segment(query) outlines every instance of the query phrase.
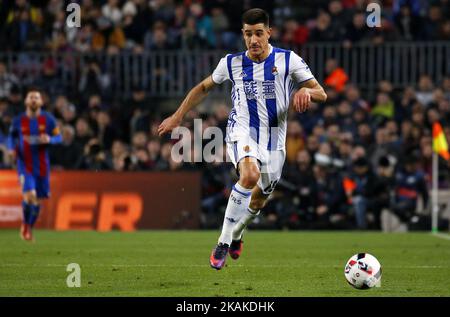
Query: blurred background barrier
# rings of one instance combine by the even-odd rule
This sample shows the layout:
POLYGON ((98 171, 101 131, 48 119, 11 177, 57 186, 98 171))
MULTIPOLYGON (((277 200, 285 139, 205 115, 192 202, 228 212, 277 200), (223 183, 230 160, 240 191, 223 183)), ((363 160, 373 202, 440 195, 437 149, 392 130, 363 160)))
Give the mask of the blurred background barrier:
MULTIPOLYGON (((139 54, 123 52, 112 54, 105 52, 94 53, 62 52, 0 52, 0 60, 5 61, 7 68, 20 77, 24 85, 36 82, 45 67, 55 70, 53 76, 66 91, 80 91, 85 83, 83 74, 97 64, 100 69, 103 82, 109 85, 112 97, 130 97, 134 87, 138 86, 144 89, 150 97, 175 98, 183 97, 192 86, 210 74, 220 60, 226 53, 219 50, 180 50, 174 51, 158 50, 156 51, 145 51, 139 54)), ((379 81, 384 80, 390 81, 395 89, 416 84, 422 74, 428 74, 434 82, 439 82, 450 73, 450 60, 446 57, 450 56, 450 41, 437 41, 435 42, 389 42, 378 45, 364 42, 355 43, 348 47, 339 42, 322 42, 305 44, 297 51, 306 61, 320 82, 324 82, 333 63, 345 69, 349 77, 350 82, 357 83, 359 88, 369 93, 374 92, 379 81)), ((229 85, 222 85, 212 92, 216 96, 222 96, 229 92, 229 85)))
MULTIPOLYGON (((37 224, 39 228, 62 230, 88 230, 109 231, 115 229, 122 231, 133 231, 139 229, 195 229, 200 227, 200 173, 193 172, 161 173, 141 173, 87 172, 64 172, 51 173, 51 198, 44 204, 44 208, 37 224)), ((0 228, 15 228, 20 226, 22 214, 21 191, 16 172, 12 171, 0 171, 0 228)))

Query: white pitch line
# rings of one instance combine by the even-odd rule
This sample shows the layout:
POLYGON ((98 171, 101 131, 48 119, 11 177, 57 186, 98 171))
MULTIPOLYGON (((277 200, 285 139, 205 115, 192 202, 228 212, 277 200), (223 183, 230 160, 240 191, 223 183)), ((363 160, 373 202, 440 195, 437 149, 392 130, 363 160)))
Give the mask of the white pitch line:
POLYGON ((450 235, 446 234, 435 233, 431 233, 432 236, 443 239, 450 240, 450 235))
MULTIPOLYGON (((210 267, 206 264, 202 265, 198 264, 182 265, 175 265, 153 264, 81 264, 80 267, 106 267, 114 269, 115 268, 150 267, 148 268, 156 267, 179 268, 210 267)), ((315 265, 253 265, 246 265, 238 264, 236 265, 230 265, 230 267, 240 267, 263 268, 302 268, 306 267, 315 268, 344 268, 339 266, 327 266, 323 265, 319 266, 315 265)), ((6 263, 4 264, 0 264, 0 267, 65 267, 68 265, 60 264, 35 264, 29 265, 17 263, 6 263)), ((424 265, 422 266, 389 266, 389 268, 396 269, 450 269, 450 266, 436 266, 424 265)))

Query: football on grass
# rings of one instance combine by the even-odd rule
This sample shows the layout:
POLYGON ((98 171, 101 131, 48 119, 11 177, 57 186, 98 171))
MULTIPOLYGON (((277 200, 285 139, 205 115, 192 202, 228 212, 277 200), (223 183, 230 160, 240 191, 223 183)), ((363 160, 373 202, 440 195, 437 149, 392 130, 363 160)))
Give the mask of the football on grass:
POLYGON ((347 262, 345 269, 345 277, 348 283, 352 286, 357 289, 368 289, 374 287, 381 287, 381 279, 382 271, 381 266, 379 262, 373 255, 366 253, 359 253, 352 256, 347 262))

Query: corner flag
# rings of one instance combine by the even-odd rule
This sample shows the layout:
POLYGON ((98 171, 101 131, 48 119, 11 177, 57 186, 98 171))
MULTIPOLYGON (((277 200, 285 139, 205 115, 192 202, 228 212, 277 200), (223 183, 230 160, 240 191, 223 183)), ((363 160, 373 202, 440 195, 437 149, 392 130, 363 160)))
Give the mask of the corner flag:
POLYGON ((446 160, 450 160, 450 155, 448 147, 448 144, 443 131, 441 124, 437 122, 436 121, 433 125, 432 138, 433 136, 433 150, 446 160))

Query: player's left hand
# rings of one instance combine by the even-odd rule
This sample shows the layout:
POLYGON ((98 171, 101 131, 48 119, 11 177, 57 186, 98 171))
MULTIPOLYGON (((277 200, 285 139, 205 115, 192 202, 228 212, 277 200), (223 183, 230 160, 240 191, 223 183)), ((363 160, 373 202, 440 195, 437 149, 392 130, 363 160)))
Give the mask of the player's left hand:
POLYGON ((304 112, 310 107, 311 101, 311 96, 308 89, 303 87, 295 93, 293 100, 293 104, 294 108, 297 112, 304 112))
POLYGON ((39 137, 39 144, 49 144, 50 142, 50 136, 47 134, 41 134, 39 137))

